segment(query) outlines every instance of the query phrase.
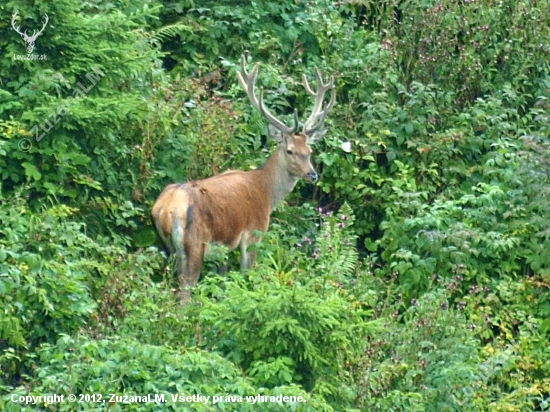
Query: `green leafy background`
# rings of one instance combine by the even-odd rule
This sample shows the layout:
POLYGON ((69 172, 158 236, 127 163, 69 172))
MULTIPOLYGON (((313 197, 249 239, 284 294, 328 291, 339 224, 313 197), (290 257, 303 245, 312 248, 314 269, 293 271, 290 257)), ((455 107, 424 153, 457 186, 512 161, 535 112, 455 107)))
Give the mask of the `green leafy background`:
POLYGON ((542 411, 550 409, 550 2, 546 0, 494 0, 214 1, 28 1, 3 1, 0 16, 0 410, 44 410, 343 411, 542 411), (154 200, 168 183, 204 178, 229 169, 251 170, 264 162, 275 147, 266 134, 266 122, 252 109, 236 80, 239 58, 245 52, 249 63, 262 62, 258 83, 266 89, 266 102, 281 118, 290 118, 295 107, 303 120, 312 104, 300 83, 303 72, 313 81, 314 68, 335 76, 337 104, 328 118, 329 133, 313 150, 320 181, 314 186, 300 183, 273 214, 270 228, 259 247, 256 267, 244 275, 238 272, 238 252, 228 254, 221 249, 205 264, 190 305, 181 308, 175 301, 172 266, 162 251, 148 215, 154 200), (302 396, 305 402, 252 404, 227 400, 214 404, 68 403, 24 405, 10 401, 13 396, 55 394, 169 394, 302 396), (50 18, 33 51, 44 60, 21 60, 26 45, 10 25, 17 9, 16 25, 31 33, 50 18), (228 275, 215 274, 218 265, 228 262, 228 275))

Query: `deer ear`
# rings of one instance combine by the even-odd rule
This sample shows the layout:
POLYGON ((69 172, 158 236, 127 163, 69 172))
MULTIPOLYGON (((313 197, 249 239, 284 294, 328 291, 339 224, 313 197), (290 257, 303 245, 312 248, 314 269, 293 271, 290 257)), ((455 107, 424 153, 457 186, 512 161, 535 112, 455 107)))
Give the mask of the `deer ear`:
POLYGON ((323 128, 325 129, 318 130, 313 133, 310 135, 309 135, 307 140, 308 144, 314 144, 321 140, 326 134, 328 132, 328 128, 323 128))
POLYGON ((274 126, 270 124, 268 126, 269 135, 278 143, 280 143, 284 140, 284 136, 283 134, 279 129, 274 126))

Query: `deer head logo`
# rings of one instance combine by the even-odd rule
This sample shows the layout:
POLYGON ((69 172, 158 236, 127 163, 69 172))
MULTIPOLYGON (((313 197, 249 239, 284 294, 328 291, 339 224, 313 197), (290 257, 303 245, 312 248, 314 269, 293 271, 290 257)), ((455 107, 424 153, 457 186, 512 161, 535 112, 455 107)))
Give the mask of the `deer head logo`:
POLYGON ((14 30, 21 36, 24 41, 26 45, 27 54, 31 54, 33 51, 35 46, 35 42, 38 36, 42 33, 46 26, 48 22, 48 15, 46 14, 44 15, 45 21, 42 28, 37 32, 35 31, 31 36, 27 35, 27 31, 21 32, 19 27, 16 27, 15 22, 16 17, 19 11, 16 11, 13 16, 11 23, 14 30))

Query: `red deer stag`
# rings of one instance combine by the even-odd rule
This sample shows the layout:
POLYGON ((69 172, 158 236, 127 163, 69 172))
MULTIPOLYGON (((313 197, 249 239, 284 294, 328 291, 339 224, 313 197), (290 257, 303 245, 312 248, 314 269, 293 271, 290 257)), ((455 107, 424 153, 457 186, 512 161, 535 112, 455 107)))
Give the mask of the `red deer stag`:
POLYGON ((241 71, 238 75, 239 82, 247 94, 253 106, 268 120, 270 134, 279 146, 265 164, 255 170, 245 171, 231 170, 216 176, 201 180, 169 185, 163 191, 153 206, 152 215, 157 231, 170 253, 176 257, 176 269, 179 288, 179 299, 186 304, 190 297, 190 288, 197 283, 208 243, 224 244, 231 250, 239 246, 241 251, 241 269, 246 270, 255 262, 256 252, 248 250, 250 245, 260 240, 254 233, 267 231, 272 211, 294 187, 299 179, 303 178, 308 182, 316 182, 318 176, 310 161, 311 150, 309 146, 323 137, 327 130, 322 128, 324 121, 335 102, 334 77, 326 83, 317 69, 317 90, 313 91, 303 74, 303 84, 306 90, 314 99, 313 111, 298 134, 298 118, 295 110, 293 127, 289 127, 270 113, 264 104, 262 89, 257 99, 255 92, 255 83, 260 63, 255 65, 251 73, 246 72, 244 55, 241 60, 241 71), (324 106, 324 95, 331 89, 331 100, 324 106))

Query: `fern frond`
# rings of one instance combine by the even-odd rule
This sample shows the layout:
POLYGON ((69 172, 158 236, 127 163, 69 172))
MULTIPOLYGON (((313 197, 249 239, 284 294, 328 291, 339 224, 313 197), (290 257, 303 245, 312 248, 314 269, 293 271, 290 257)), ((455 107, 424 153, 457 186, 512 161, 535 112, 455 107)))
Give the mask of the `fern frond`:
POLYGON ((159 28, 151 37, 157 41, 162 42, 170 38, 175 37, 185 32, 192 32, 195 30, 190 26, 179 22, 159 28))

